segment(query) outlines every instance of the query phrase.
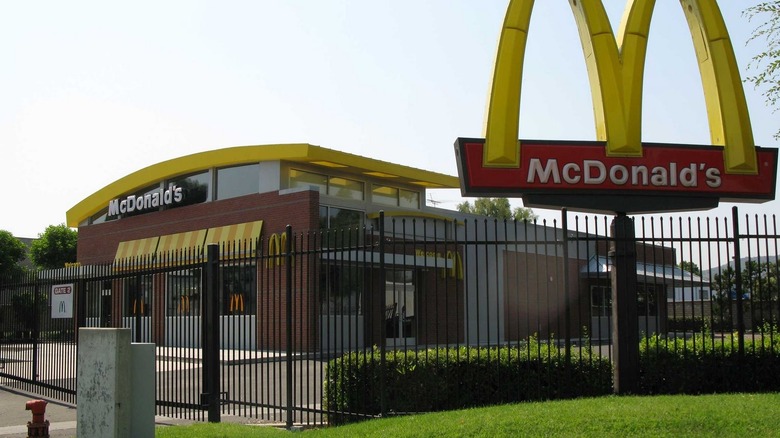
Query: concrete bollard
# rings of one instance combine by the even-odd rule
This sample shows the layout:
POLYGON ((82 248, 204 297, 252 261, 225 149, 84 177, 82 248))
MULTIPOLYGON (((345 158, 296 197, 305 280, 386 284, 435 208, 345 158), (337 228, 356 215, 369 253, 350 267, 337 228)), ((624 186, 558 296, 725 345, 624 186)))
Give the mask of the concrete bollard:
POLYGON ((29 410, 32 411, 32 421, 27 423, 28 431, 28 438, 33 437, 49 437, 49 421, 44 419, 47 402, 44 400, 31 400, 25 403, 25 410, 29 410))

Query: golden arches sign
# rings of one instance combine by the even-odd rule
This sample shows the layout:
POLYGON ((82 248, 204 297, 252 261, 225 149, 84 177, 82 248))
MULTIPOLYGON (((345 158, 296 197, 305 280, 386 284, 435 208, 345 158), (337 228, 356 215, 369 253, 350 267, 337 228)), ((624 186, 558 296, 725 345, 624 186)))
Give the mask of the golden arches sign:
MULTIPOLYGON (((590 143, 518 141, 518 134, 521 87, 526 43, 534 0, 510 0, 499 42, 485 125, 485 139, 459 139, 457 153, 464 195, 474 196, 537 193, 548 189, 567 194, 560 197, 561 204, 566 204, 570 194, 577 196, 594 191, 600 196, 640 192, 645 195, 662 193, 668 195, 678 191, 686 196, 710 199, 699 204, 709 206, 719 198, 748 198, 761 201, 773 199, 777 150, 762 151, 755 147, 744 92, 732 46, 723 18, 715 0, 681 0, 682 11, 686 17, 699 65, 711 135, 710 152, 668 145, 652 145, 664 150, 666 163, 683 148, 685 154, 697 154, 691 160, 664 167, 665 163, 656 161, 660 150, 647 151, 641 140, 642 100, 646 48, 655 0, 628 0, 618 35, 614 34, 601 0, 570 0, 582 45, 592 93, 597 142, 605 151, 598 153, 577 147, 595 145, 590 143), (530 158, 541 160, 530 165, 526 153, 535 146, 545 148, 564 146, 570 148, 560 156, 562 162, 573 154, 582 160, 566 167, 552 156, 545 158, 532 154, 530 158), (733 176, 757 177, 757 179, 740 179, 733 176)), ((602 204, 608 207, 613 201, 606 201, 602 204)))
POLYGON ((284 254, 286 254, 287 248, 287 241, 288 237, 286 232, 276 234, 278 233, 273 233, 268 240, 268 255, 267 266, 271 268, 274 264, 278 266, 284 264, 284 254))
POLYGON ((449 251, 449 249, 446 253, 446 259, 450 267, 448 268, 441 268, 441 278, 446 278, 448 277, 455 278, 461 281, 464 277, 464 272, 462 258, 458 251, 449 251))

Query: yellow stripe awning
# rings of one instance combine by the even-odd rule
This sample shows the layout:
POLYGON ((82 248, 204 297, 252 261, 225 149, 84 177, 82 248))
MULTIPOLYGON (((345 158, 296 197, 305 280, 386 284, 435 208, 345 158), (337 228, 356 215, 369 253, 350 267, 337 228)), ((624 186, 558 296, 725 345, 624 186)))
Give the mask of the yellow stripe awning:
MULTIPOLYGON (((178 250, 194 249, 198 251, 197 259, 202 258, 204 245, 213 244, 227 244, 232 256, 236 256, 245 244, 254 253, 253 241, 261 236, 263 220, 258 221, 190 231, 129 241, 120 242, 114 261, 131 258, 155 255, 157 264, 164 263, 178 264, 184 260, 173 260, 177 256, 174 252, 178 250)), ((139 269, 148 266, 138 266, 139 269)))
POLYGON ((206 236, 205 245, 216 243, 217 244, 230 242, 231 243, 247 242, 259 238, 262 231, 263 220, 212 228, 208 229, 208 232, 206 236))
POLYGON ((191 231, 161 236, 160 237, 160 241, 158 246, 157 253, 169 253, 169 252, 183 249, 198 248, 203 246, 207 230, 205 229, 191 231))
POLYGON ((159 241, 159 236, 153 237, 121 242, 118 247, 115 259, 116 260, 138 257, 148 256, 156 252, 159 241))

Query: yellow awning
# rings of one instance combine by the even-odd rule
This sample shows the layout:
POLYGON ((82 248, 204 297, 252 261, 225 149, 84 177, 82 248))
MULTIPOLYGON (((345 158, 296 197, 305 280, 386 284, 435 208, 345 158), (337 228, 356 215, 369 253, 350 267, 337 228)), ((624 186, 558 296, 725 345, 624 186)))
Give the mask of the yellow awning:
POLYGON ((148 256, 152 255, 156 252, 160 237, 158 236, 140 239, 120 242, 116 253, 115 260, 148 256))
MULTIPOLYGON (((227 246, 226 250, 230 251, 232 257, 250 251, 255 254, 254 240, 261 236, 263 220, 257 221, 178 233, 129 241, 120 242, 115 258, 115 262, 123 259, 155 255, 155 263, 176 264, 185 260, 173 260, 178 256, 175 251, 191 249, 197 251, 196 259, 200 260, 203 256, 205 246, 213 243, 227 246)), ((142 268, 147 266, 136 266, 142 268)))
POLYGON ((201 230, 197 230, 173 234, 161 236, 160 237, 157 253, 167 253, 178 250, 193 248, 199 248, 203 246, 207 230, 202 228, 201 230))
POLYGON ((239 244, 242 242, 248 242, 259 238, 262 231, 263 220, 217 227, 208 229, 204 245, 226 243, 234 243, 239 244))

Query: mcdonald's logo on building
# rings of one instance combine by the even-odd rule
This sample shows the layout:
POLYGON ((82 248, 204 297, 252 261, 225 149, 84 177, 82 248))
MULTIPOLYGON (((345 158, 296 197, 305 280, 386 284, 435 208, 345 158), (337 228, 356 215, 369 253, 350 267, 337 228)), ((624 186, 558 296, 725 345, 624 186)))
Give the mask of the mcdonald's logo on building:
POLYGON ((775 198, 777 149, 755 147, 742 83, 725 23, 715 0, 679 0, 686 16, 699 65, 711 135, 711 145, 648 144, 641 141, 642 99, 646 48, 655 0, 628 0, 619 32, 616 38, 601 0, 570 0, 583 49, 593 101, 597 140, 588 142, 518 140, 519 113, 525 48, 534 0, 510 0, 499 42, 487 113, 484 139, 458 138, 455 145, 464 196, 521 196, 526 206, 565 207, 584 210, 634 213, 717 207, 720 200, 764 202, 775 198))
POLYGON ((282 233, 273 233, 268 240, 268 254, 267 265, 269 268, 275 265, 278 266, 283 265, 287 249, 287 241, 288 237, 286 232, 282 233))

